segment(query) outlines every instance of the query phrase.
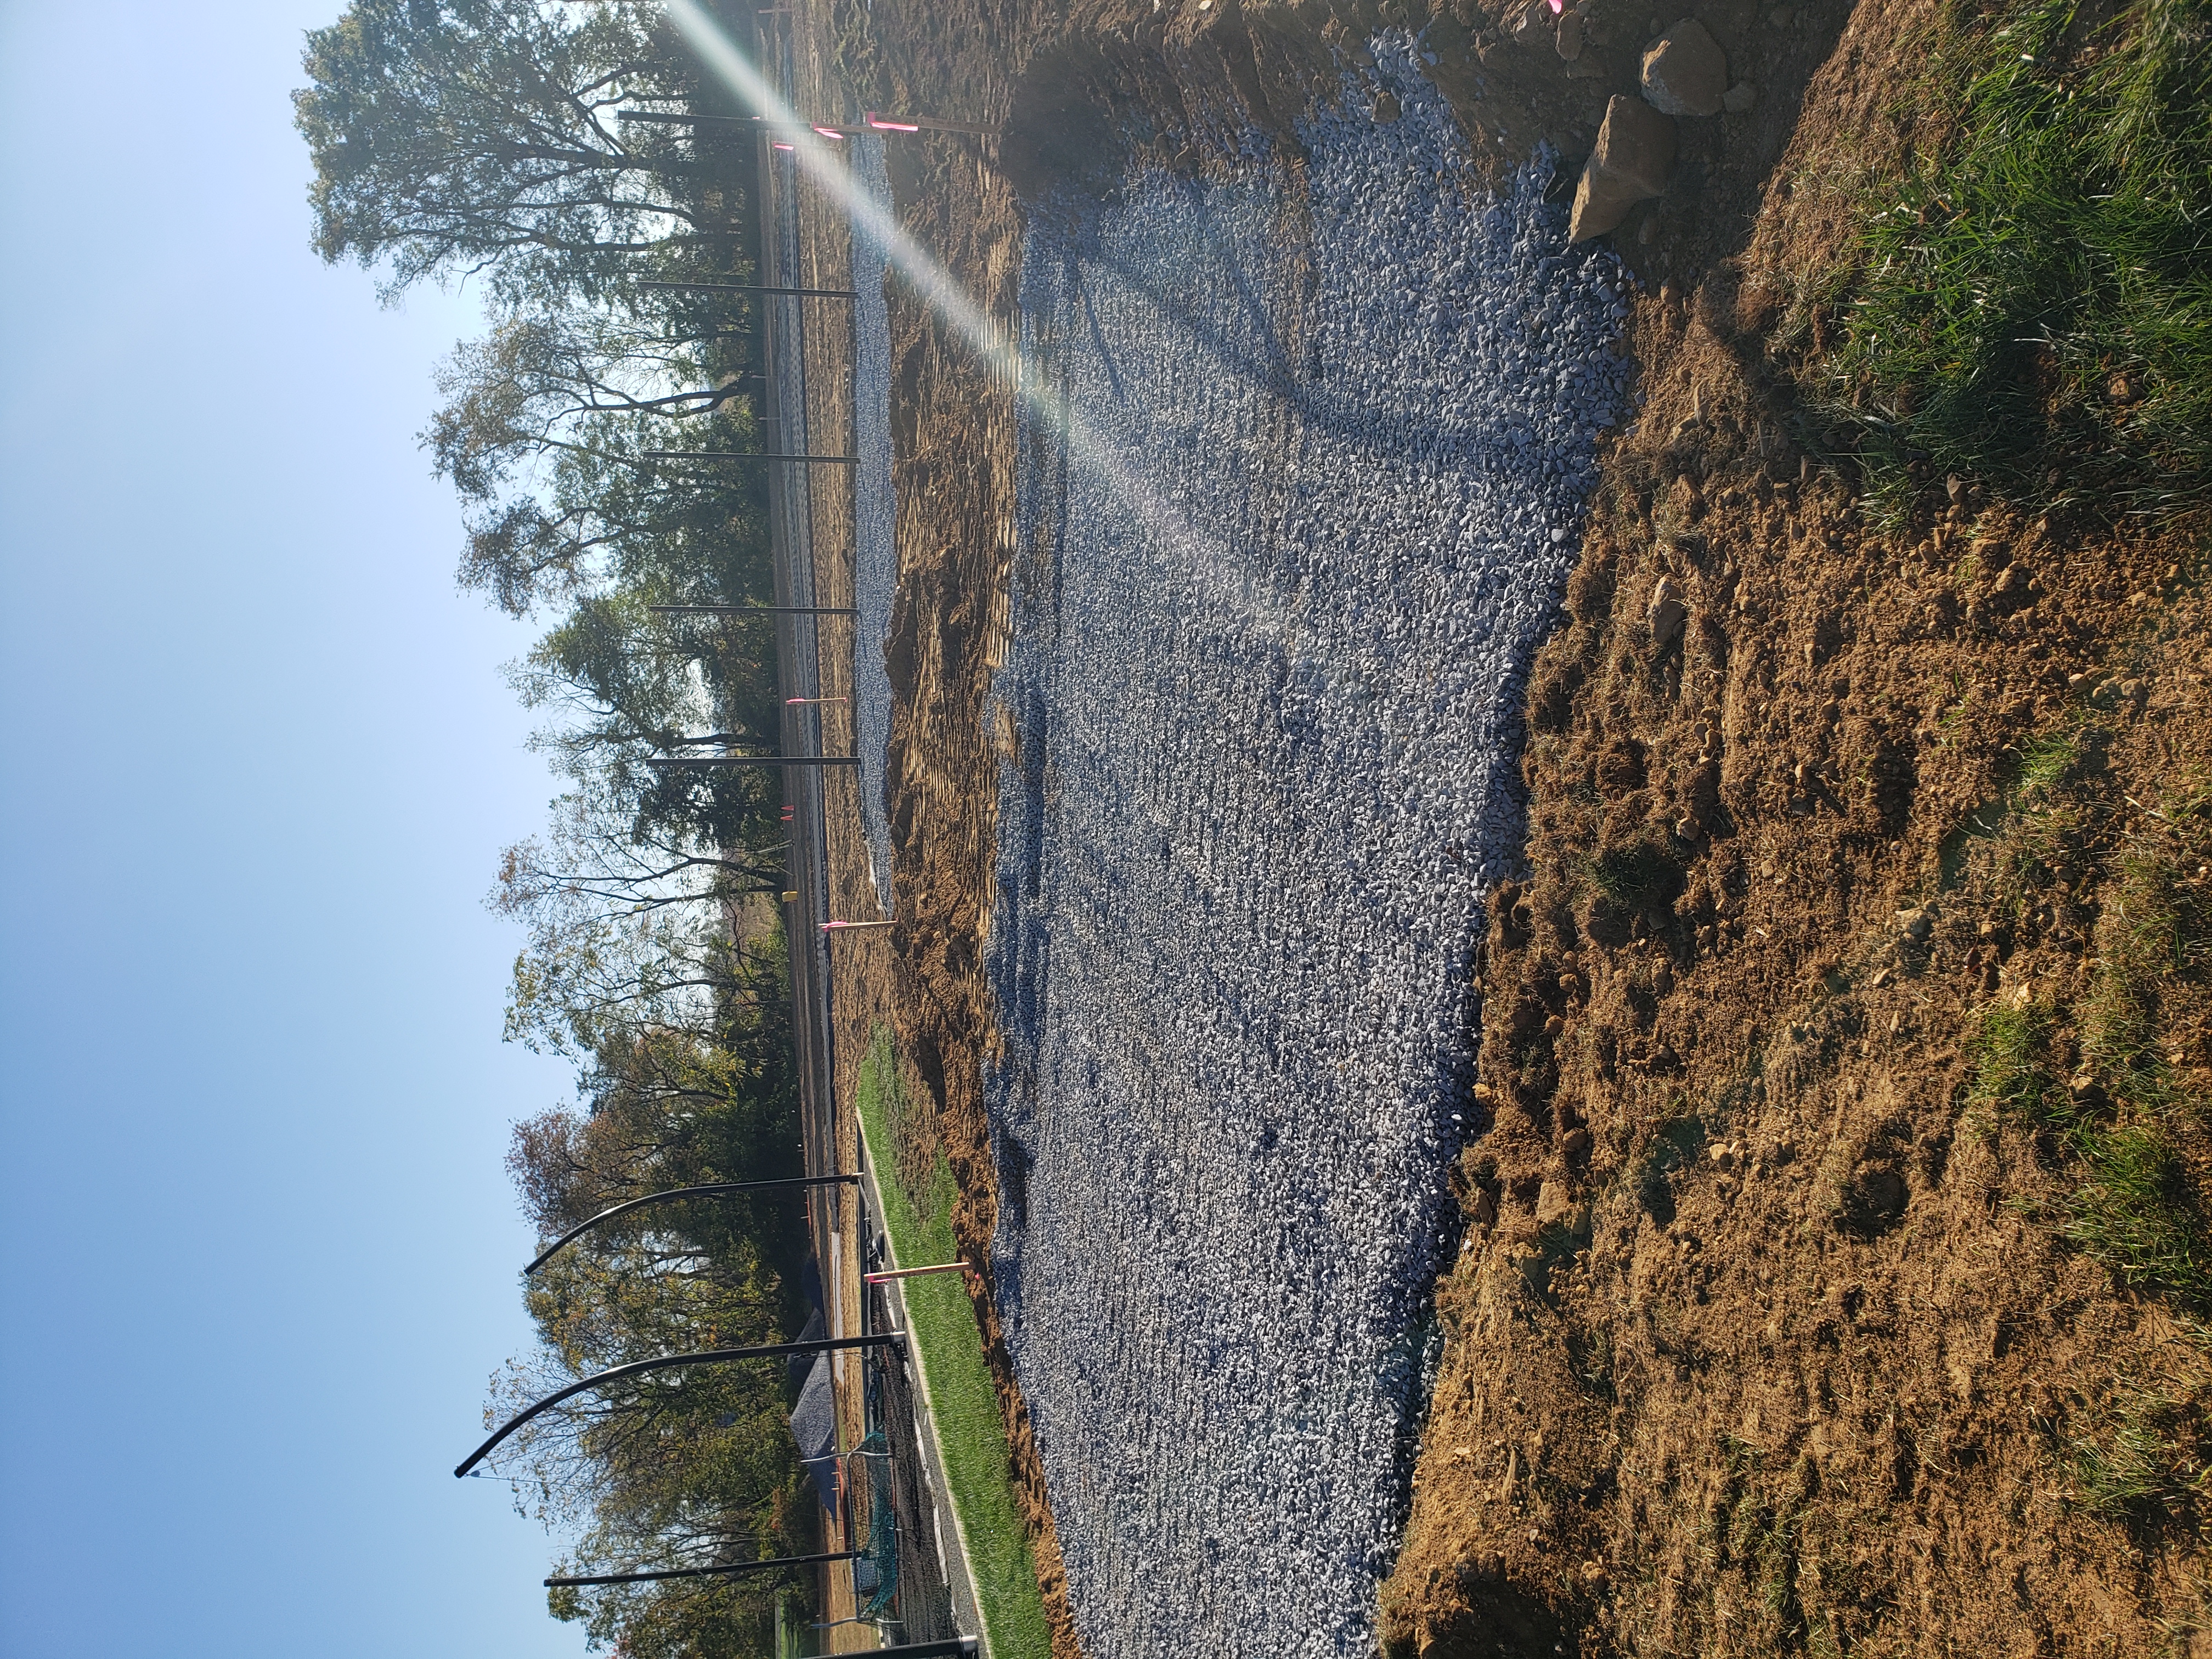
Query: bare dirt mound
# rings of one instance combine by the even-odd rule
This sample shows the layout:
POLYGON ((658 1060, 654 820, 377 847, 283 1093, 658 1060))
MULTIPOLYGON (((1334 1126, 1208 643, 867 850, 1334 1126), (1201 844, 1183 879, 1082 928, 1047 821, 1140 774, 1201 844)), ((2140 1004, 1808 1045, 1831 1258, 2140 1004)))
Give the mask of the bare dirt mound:
POLYGON ((1917 8, 1863 5, 1808 92, 1790 150, 1752 206, 1741 253, 1638 306, 1634 349, 1652 402, 1610 457, 1560 635, 1540 655, 1529 709, 1530 876, 1495 895, 1485 981, 1481 1098, 1495 1125, 1461 1170, 1473 1229, 1438 1300, 1448 1335, 1402 1557, 1384 1598, 1386 1642, 1403 1653, 2195 1651, 2207 1623, 2197 1516, 2207 1373, 2188 1261, 2202 1255, 2203 792, 2212 727, 2205 609, 2186 580, 2185 530, 2154 537, 2084 512, 2027 518, 1935 477, 1893 525, 1800 452, 1782 341, 1814 349, 1836 320, 1820 308, 1853 182, 1926 136, 1909 92, 1925 36, 1917 8), (2164 1091, 2166 1124, 2145 1128, 2103 1090, 2164 1091))

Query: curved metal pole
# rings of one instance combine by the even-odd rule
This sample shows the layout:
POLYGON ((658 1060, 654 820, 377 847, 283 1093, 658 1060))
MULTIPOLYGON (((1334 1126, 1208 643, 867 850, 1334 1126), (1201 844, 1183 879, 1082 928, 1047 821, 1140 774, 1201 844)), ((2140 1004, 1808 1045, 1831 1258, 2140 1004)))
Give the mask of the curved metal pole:
POLYGON ((858 1559, 862 1552, 847 1551, 757 1560, 722 1565, 589 1576, 555 1576, 542 1581, 546 1588, 600 1585, 746 1573, 858 1559))
POLYGON ((619 1365, 563 1388, 538 1401, 504 1424, 453 1471, 456 1478, 463 1477, 513 1432, 545 1410, 576 1395, 623 1378, 656 1370, 749 1359, 772 1358, 853 1348, 884 1346, 906 1340, 904 1331, 860 1336, 824 1339, 655 1358, 619 1365))
POLYGON ((642 1207, 690 1197, 722 1196, 756 1191, 858 1182, 857 1173, 756 1182, 711 1183, 659 1192, 629 1200, 599 1212, 559 1237, 522 1270, 525 1276, 532 1274, 570 1242, 604 1222, 642 1207))

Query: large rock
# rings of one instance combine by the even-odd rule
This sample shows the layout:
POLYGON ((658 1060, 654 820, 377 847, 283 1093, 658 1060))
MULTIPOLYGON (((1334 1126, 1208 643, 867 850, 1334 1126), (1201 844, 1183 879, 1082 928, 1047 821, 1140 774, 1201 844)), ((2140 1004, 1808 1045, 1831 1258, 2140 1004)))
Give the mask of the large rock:
POLYGON ((1577 190, 1571 222, 1571 240, 1580 241, 1607 234, 1619 226, 1635 203, 1662 194, 1675 153, 1677 137, 1673 121, 1640 100, 1616 94, 1609 101, 1597 138, 1577 190))
POLYGON ((1662 112, 1676 116, 1705 117, 1721 113, 1729 87, 1726 56, 1703 24, 1693 19, 1685 19, 1668 30, 1644 53, 1642 64, 1642 88, 1645 100, 1662 112))
POLYGON ((1555 37, 1559 16, 1546 0, 1512 0, 1501 21, 1501 27, 1516 44, 1534 47, 1555 37))

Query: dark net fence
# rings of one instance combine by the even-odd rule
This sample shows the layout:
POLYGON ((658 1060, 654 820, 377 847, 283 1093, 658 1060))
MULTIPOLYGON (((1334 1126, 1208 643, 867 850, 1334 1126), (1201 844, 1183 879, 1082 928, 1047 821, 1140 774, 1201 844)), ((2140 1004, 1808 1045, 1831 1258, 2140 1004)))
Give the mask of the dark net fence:
MULTIPOLYGON (((870 1493, 878 1514, 887 1514, 896 1542, 881 1590, 889 1593, 888 1615, 899 1620, 898 1639, 910 1644, 957 1635, 923 1451, 917 1439, 917 1389, 903 1344, 872 1352, 869 1396, 869 1424, 888 1455, 865 1459, 871 1466, 870 1493)), ((869 1328, 882 1330, 894 1328, 894 1315, 884 1287, 869 1287, 869 1328)))

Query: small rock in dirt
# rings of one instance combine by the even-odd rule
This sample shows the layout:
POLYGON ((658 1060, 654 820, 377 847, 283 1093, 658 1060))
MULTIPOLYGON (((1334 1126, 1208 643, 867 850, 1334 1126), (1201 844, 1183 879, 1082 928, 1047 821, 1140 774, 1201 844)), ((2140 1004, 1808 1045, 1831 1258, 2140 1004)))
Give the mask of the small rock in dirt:
POLYGON ((1557 27, 1554 17, 1545 0, 1528 0, 1508 12, 1504 23, 1504 31, 1519 45, 1533 47, 1557 27))
POLYGON ((1386 89, 1377 94, 1374 107, 1374 118, 1379 124, 1390 124, 1399 119, 1402 112, 1401 106, 1396 97, 1386 89))
POLYGON ((1740 82, 1728 89, 1723 99, 1723 108, 1728 113, 1740 115, 1748 113, 1755 106, 1758 95, 1756 88, 1748 82, 1740 82))
POLYGON ((1578 1127, 1569 1131, 1561 1139, 1560 1148, 1564 1156, 1571 1162, 1579 1162, 1589 1154, 1592 1143, 1592 1134, 1587 1127, 1578 1127))
POLYGON ((1540 1226, 1547 1226, 1568 1218, 1574 1209, 1569 1188, 1562 1182, 1546 1180, 1540 1188, 1535 1207, 1535 1219, 1540 1226))
POLYGON ((1662 195, 1675 155, 1677 135, 1672 120, 1640 100, 1615 95, 1610 100, 1592 152, 1577 190, 1570 227, 1571 240, 1580 242, 1617 228, 1635 203, 1662 195))
POLYGON ((1897 914, 1901 931, 1916 943, 1924 942, 1930 934, 1936 913, 1930 907, 1920 906, 1899 910, 1897 914))
POLYGON ((1680 598, 1680 589, 1671 577, 1662 577, 1654 588, 1647 610, 1647 617, 1655 647, 1663 647, 1673 641, 1682 627, 1686 613, 1680 598))
POLYGON ((1652 106, 1668 115, 1700 117, 1721 113, 1729 86, 1725 56, 1708 30, 1695 19, 1685 19, 1667 32, 1643 57, 1642 87, 1644 98, 1652 106))
POLYGON ((1557 52, 1561 58, 1571 63, 1581 57, 1583 41, 1583 31, 1582 19, 1577 12, 1568 11, 1559 18, 1555 38, 1557 52))
POLYGON ((1717 1169, 1726 1170, 1733 1167, 1736 1158, 1736 1151, 1732 1144, 1717 1144, 1708 1148, 1708 1158, 1717 1169))

